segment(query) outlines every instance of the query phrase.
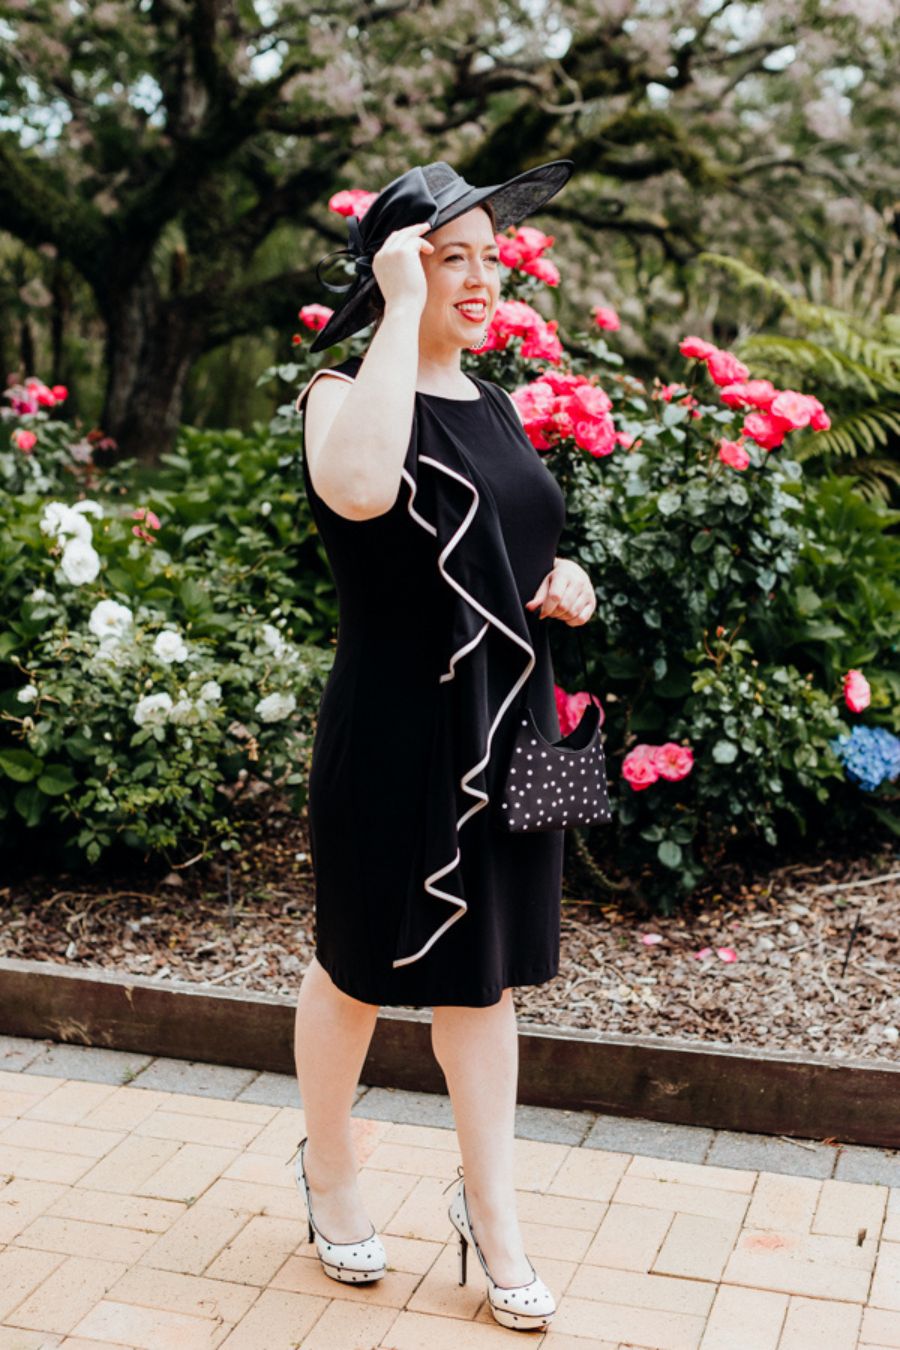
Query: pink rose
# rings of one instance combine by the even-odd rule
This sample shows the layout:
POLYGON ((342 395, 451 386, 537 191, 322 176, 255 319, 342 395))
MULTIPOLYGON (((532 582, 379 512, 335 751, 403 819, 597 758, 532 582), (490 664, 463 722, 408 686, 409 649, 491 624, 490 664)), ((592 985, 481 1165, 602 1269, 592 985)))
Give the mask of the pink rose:
POLYGON ((608 416, 601 421, 593 420, 580 420, 573 423, 573 432, 576 443, 595 457, 601 457, 612 453, 616 446, 616 439, 614 425, 608 416))
POLYGON ((689 774, 694 764, 693 753, 690 747, 681 745, 675 742, 667 742, 655 748, 653 763, 659 775, 670 781, 677 781, 685 777, 689 774))
POLYGON ((524 271, 530 270, 523 264, 530 264, 540 259, 543 252, 555 243, 555 236, 548 236, 534 226, 520 226, 512 237, 507 234, 496 235, 496 239, 502 264, 511 268, 518 267, 524 271))
POLYGON ((31 431, 23 429, 17 429, 12 434, 12 441, 20 451, 26 454, 30 454, 37 442, 37 437, 35 433, 31 431))
POLYGON ((54 385, 51 390, 52 393, 58 402, 64 402, 68 397, 68 390, 66 386, 60 385, 54 385))
POLYGON ((714 345, 696 336, 689 335, 682 339, 679 345, 679 350, 681 354, 688 358, 705 360, 718 350, 714 345))
POLYGON ((328 203, 329 209, 345 217, 354 216, 362 218, 378 194, 373 192, 360 189, 346 189, 333 194, 328 203))
POLYGON ((769 450, 776 448, 782 444, 786 433, 790 429, 790 425, 781 419, 769 413, 754 413, 748 415, 744 420, 742 432, 753 440, 763 448, 769 450))
POLYGON ((532 275, 547 285, 558 286, 561 278, 559 270, 551 260, 542 258, 521 262, 519 270, 527 274, 532 275))
MULTIPOLYGON (((555 432, 558 438, 563 439, 575 436, 575 422, 567 405, 558 402, 549 423, 548 430, 555 432)), ((578 421, 582 420, 579 414, 578 421)))
POLYGON ((549 417, 552 413, 555 397, 553 389, 547 381, 539 379, 513 392, 512 397, 526 421, 549 417))
POLYGON ((326 323, 333 313, 331 308, 318 304, 309 304, 302 307, 298 313, 301 322, 309 329, 318 331, 325 327, 326 323))
POLYGON ((831 421, 821 402, 813 395, 808 396, 812 409, 810 420, 810 427, 814 430, 825 430, 829 429, 831 425, 831 421))
POLYGON ((602 330, 617 331, 621 326, 621 321, 615 309, 609 306, 595 305, 592 309, 596 325, 602 330))
POLYGON ((554 320, 547 323, 542 329, 531 332, 521 343, 520 354, 523 359, 545 359, 553 363, 561 362, 564 354, 561 342, 555 334, 559 323, 554 320))
POLYGON ((571 694, 567 693, 561 686, 555 684, 555 698, 561 733, 564 737, 577 727, 587 706, 593 702, 599 707, 599 721, 601 726, 604 718, 603 710, 598 701, 587 691, 581 691, 571 694))
POLYGON ((869 706, 871 695, 870 685, 860 670, 850 669, 845 674, 843 680, 843 692, 846 705, 853 712, 860 712, 869 706))
POLYGON ((717 349, 706 358, 707 369, 711 377, 716 384, 721 386, 748 379, 750 370, 731 353, 727 351, 717 349))
POLYGON ((600 386, 585 383, 570 393, 570 408, 573 404, 585 415, 596 417, 602 417, 609 413, 612 407, 611 399, 600 386))
MULTIPOLYGON (((132 519, 143 521, 146 526, 153 529, 160 529, 160 521, 156 514, 151 510, 143 507, 139 507, 132 511, 131 515, 132 519)), ((138 532, 135 528, 132 532, 138 532)))
POLYGON ((742 471, 749 467, 750 457, 742 442, 723 439, 720 443, 718 453, 719 459, 724 463, 735 470, 742 471))
POLYGON ((659 773, 655 760, 655 753, 656 747, 644 744, 638 744, 625 756, 622 766, 622 774, 633 790, 638 791, 642 790, 658 780, 659 773))
POLYGON ((769 411, 789 424, 792 429, 799 429, 808 425, 813 411, 813 407, 808 397, 797 391, 791 390, 783 390, 774 398, 769 411))
POLYGON ((720 398, 726 406, 739 408, 751 406, 763 411, 767 411, 778 391, 770 381, 761 379, 741 381, 723 386, 720 390, 720 398))
POLYGON ((523 337, 543 325, 544 321, 540 314, 525 302, 514 300, 501 301, 498 304, 493 317, 493 321, 499 330, 512 336, 523 337))
POLYGON ((587 377, 569 372, 548 370, 542 373, 541 380, 551 388, 555 395, 569 394, 574 390, 589 383, 587 377))

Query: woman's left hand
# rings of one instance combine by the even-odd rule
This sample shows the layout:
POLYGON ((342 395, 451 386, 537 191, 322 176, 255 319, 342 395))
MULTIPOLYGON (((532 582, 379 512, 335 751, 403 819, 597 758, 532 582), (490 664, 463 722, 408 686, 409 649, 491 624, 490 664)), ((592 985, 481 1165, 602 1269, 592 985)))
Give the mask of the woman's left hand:
POLYGON ((587 622, 596 608, 596 596, 588 574, 580 565, 572 560, 556 559, 553 570, 547 575, 530 601, 526 602, 526 608, 532 609, 541 604, 539 618, 555 617, 564 621, 571 626, 578 626, 587 622))

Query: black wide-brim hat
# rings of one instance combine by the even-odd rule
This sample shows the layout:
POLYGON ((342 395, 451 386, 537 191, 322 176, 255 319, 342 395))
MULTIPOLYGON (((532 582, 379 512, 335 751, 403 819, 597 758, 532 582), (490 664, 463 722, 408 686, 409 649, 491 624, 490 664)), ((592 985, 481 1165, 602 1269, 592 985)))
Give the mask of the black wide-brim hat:
POLYGON ((316 266, 317 279, 329 290, 347 295, 308 348, 309 352, 321 351, 373 323, 383 309, 383 297, 372 270, 371 261, 393 230, 428 219, 432 232, 490 198, 499 232, 517 224, 536 211, 565 185, 574 170, 574 162, 561 158, 529 169, 501 184, 479 188, 473 187, 444 160, 413 168, 391 181, 374 199, 362 218, 350 217, 348 247, 325 255, 316 266), (319 270, 324 261, 343 253, 354 259, 357 277, 341 287, 324 280, 319 270))

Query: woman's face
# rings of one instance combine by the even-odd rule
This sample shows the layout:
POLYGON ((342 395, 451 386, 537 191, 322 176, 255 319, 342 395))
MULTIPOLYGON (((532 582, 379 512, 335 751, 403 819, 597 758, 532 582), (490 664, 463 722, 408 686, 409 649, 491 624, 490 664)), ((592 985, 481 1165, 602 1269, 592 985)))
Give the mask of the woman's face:
POLYGON ((424 236, 434 247, 434 253, 421 255, 429 289, 420 324, 420 333, 432 347, 465 349, 480 341, 497 307, 500 293, 500 271, 499 254, 490 218, 484 209, 476 207, 424 236), (469 318, 458 306, 468 301, 469 318))

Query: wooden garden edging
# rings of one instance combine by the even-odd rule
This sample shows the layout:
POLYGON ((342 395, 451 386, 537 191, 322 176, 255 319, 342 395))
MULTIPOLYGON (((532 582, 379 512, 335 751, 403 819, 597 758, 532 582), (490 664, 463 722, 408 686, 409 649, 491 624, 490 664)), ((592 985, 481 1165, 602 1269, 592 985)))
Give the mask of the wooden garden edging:
MULTIPOLYGON (((799 1053, 738 1048, 712 1043, 520 1025, 519 1102, 721 1129, 900 1148, 900 1066, 874 1061, 812 1057, 799 1053)), ((292 1074, 295 999, 24 960, 0 957, 0 1033, 292 1074)), ((407 1011, 382 1008, 360 1079, 366 1085, 445 1093, 446 1083, 430 1047, 430 1010, 407 1011)))

